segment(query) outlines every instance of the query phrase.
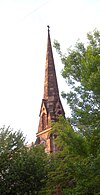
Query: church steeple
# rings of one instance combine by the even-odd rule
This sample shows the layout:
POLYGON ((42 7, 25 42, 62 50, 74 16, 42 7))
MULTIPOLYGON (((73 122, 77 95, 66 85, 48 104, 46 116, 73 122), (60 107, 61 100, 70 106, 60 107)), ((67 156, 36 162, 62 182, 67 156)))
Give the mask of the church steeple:
POLYGON ((45 74, 44 89, 44 99, 50 100, 52 96, 52 99, 53 101, 57 99, 59 97, 59 93, 58 88, 57 81, 55 68, 53 55, 51 43, 50 34, 50 27, 48 26, 47 25, 48 29, 47 45, 46 59, 45 70, 45 74))
POLYGON ((51 42, 50 35, 50 27, 48 26, 47 25, 48 29, 47 46, 46 57, 45 72, 44 89, 44 93, 40 110, 40 119, 38 129, 37 138, 36 143, 41 144, 42 142, 45 146, 46 150, 48 153, 56 151, 55 150, 55 146, 54 146, 52 134, 50 134, 51 126, 51 121, 56 121, 59 114, 63 114, 61 115, 65 116, 64 110, 60 100, 59 91, 58 87, 56 74, 54 60, 53 55, 51 42))

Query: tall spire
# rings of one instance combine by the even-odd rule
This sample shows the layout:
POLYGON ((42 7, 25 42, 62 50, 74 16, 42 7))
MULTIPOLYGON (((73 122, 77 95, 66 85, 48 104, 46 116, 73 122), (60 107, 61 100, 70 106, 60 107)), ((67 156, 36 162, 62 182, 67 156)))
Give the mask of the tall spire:
POLYGON ((51 129, 51 121, 56 121, 58 117, 59 114, 63 114, 61 115, 65 116, 64 110, 60 100, 59 92, 58 87, 57 81, 55 68, 53 55, 51 43, 50 34, 50 27, 48 26, 47 25, 48 29, 47 46, 46 57, 45 72, 44 89, 44 94, 40 110, 40 117, 38 129, 37 136, 36 144, 44 144, 45 146, 45 148, 48 153, 56 151, 55 150, 55 145, 53 139, 52 133, 50 133, 51 129))
POLYGON ((59 92, 57 82, 56 73, 55 68, 53 55, 51 43, 50 34, 50 27, 48 26, 47 25, 48 29, 47 45, 46 59, 45 70, 45 74, 44 89, 44 99, 49 100, 50 100, 52 96, 52 99, 53 101, 57 98, 59 97, 59 92))

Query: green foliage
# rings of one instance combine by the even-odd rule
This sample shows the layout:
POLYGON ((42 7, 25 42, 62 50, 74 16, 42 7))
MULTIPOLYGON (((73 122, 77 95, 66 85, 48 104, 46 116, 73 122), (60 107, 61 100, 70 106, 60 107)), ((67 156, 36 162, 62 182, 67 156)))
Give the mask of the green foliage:
POLYGON ((44 185, 44 181, 46 176, 46 172, 45 168, 46 164, 46 155, 42 146, 33 146, 29 148, 25 146, 25 139, 20 131, 16 132, 13 132, 10 128, 4 129, 6 128, 1 128, 0 131, 0 194, 13 194, 17 194, 21 195, 26 194, 39 194, 39 193, 44 185))
MULTIPOLYGON (((68 103, 72 111, 72 114, 71 123, 76 129, 78 128, 81 132, 82 133, 90 137, 90 132, 94 134, 95 134, 94 131, 99 133, 100 127, 100 32, 94 29, 93 33, 89 33, 87 34, 88 42, 86 47, 82 42, 77 42, 74 49, 69 49, 68 51, 68 55, 61 55, 61 59, 63 64, 64 64, 64 67, 62 71, 62 75, 66 80, 70 86, 72 90, 68 93, 62 92, 62 96, 67 99, 67 103, 68 103)), ((99 144, 98 136, 96 137, 95 135, 95 140, 97 137, 98 147, 99 147, 100 142, 99 144)), ((55 47, 56 47, 58 43, 56 41, 55 43, 55 47)), ((60 48, 60 45, 59 48, 57 46, 57 52, 60 48)))
POLYGON ((68 83, 72 85, 73 80, 81 83, 81 85, 85 87, 85 90, 90 90, 94 92, 94 94, 100 95, 100 84, 99 86, 100 80, 100 32, 96 30, 92 33, 88 33, 87 35, 88 41, 86 48, 85 45, 81 42, 77 42, 74 49, 68 49, 68 54, 67 56, 62 54, 60 50, 60 44, 56 41, 55 40, 54 45, 56 48, 57 52, 61 54, 60 56, 61 56, 62 63, 64 64, 64 68, 62 72, 62 75, 63 77, 68 79, 68 83), (58 46, 59 44, 59 48, 58 46))
MULTIPOLYGON (((56 190, 59 185, 60 187, 63 195, 68 194, 83 194, 81 195, 90 194, 99 194, 100 192, 100 179, 99 181, 100 175, 100 154, 99 149, 97 155, 91 153, 90 146, 92 142, 92 140, 93 139, 89 140, 79 131, 74 131, 74 130, 70 124, 69 120, 67 120, 60 116, 59 121, 53 124, 52 129, 52 133, 57 136, 55 136, 55 141, 57 149, 57 152, 52 154, 49 156, 50 160, 48 162, 48 167, 47 188, 49 192, 50 192, 54 191, 56 194, 56 190)), ((92 138, 95 136, 91 137, 92 138)), ((92 145, 91 148, 93 147, 92 145)))
POLYGON ((82 43, 78 41, 73 49, 68 49, 68 54, 63 55, 60 49, 60 45, 56 40, 54 45, 59 55, 64 66, 62 73, 63 79, 64 77, 71 89, 69 93, 62 92, 62 96, 66 99, 69 105, 72 112, 71 118, 67 121, 61 118, 59 120, 53 127, 54 130, 58 136, 55 140, 58 148, 62 148, 58 153, 54 155, 55 167, 55 172, 53 169, 52 173, 55 174, 55 182, 60 185, 64 194, 100 194, 100 158, 100 33, 98 30, 94 30, 92 33, 88 33, 87 36, 88 41, 87 45, 82 43), (56 174, 59 169, 59 180, 56 174), (60 162, 59 158, 62 159, 60 162))

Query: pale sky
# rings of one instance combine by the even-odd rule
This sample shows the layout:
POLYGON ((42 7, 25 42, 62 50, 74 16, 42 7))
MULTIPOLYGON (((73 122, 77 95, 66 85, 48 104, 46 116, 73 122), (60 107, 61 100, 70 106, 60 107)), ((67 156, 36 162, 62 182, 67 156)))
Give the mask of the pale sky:
MULTIPOLYGON (((92 31, 96 28, 100 31, 100 0, 0 0, 0 126, 1 128, 4 124, 7 128, 9 126, 15 130, 19 130, 23 131, 24 135, 27 135, 27 140, 30 142, 35 140, 36 133, 38 129, 39 117, 39 113, 42 99, 43 95, 44 77, 45 65, 46 51, 47 37, 47 25, 50 25, 51 40, 53 45, 54 38, 59 41, 64 52, 80 38, 83 43, 86 39, 87 32, 92 31)), ((67 91, 67 86, 64 80, 60 74, 60 72, 63 67, 57 54, 56 53, 55 49, 53 49, 55 65, 56 67, 58 81, 59 91, 67 91)), ((66 104, 65 100, 61 99, 67 116, 69 116, 70 112, 66 104)))

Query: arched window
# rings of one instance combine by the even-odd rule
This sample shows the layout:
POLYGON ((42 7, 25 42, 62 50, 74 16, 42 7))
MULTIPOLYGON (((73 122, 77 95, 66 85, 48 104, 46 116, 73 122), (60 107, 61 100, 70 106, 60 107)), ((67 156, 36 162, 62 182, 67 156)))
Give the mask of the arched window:
POLYGON ((43 113, 42 118, 42 128, 43 130, 46 129, 47 122, 47 118, 45 113, 43 113))

